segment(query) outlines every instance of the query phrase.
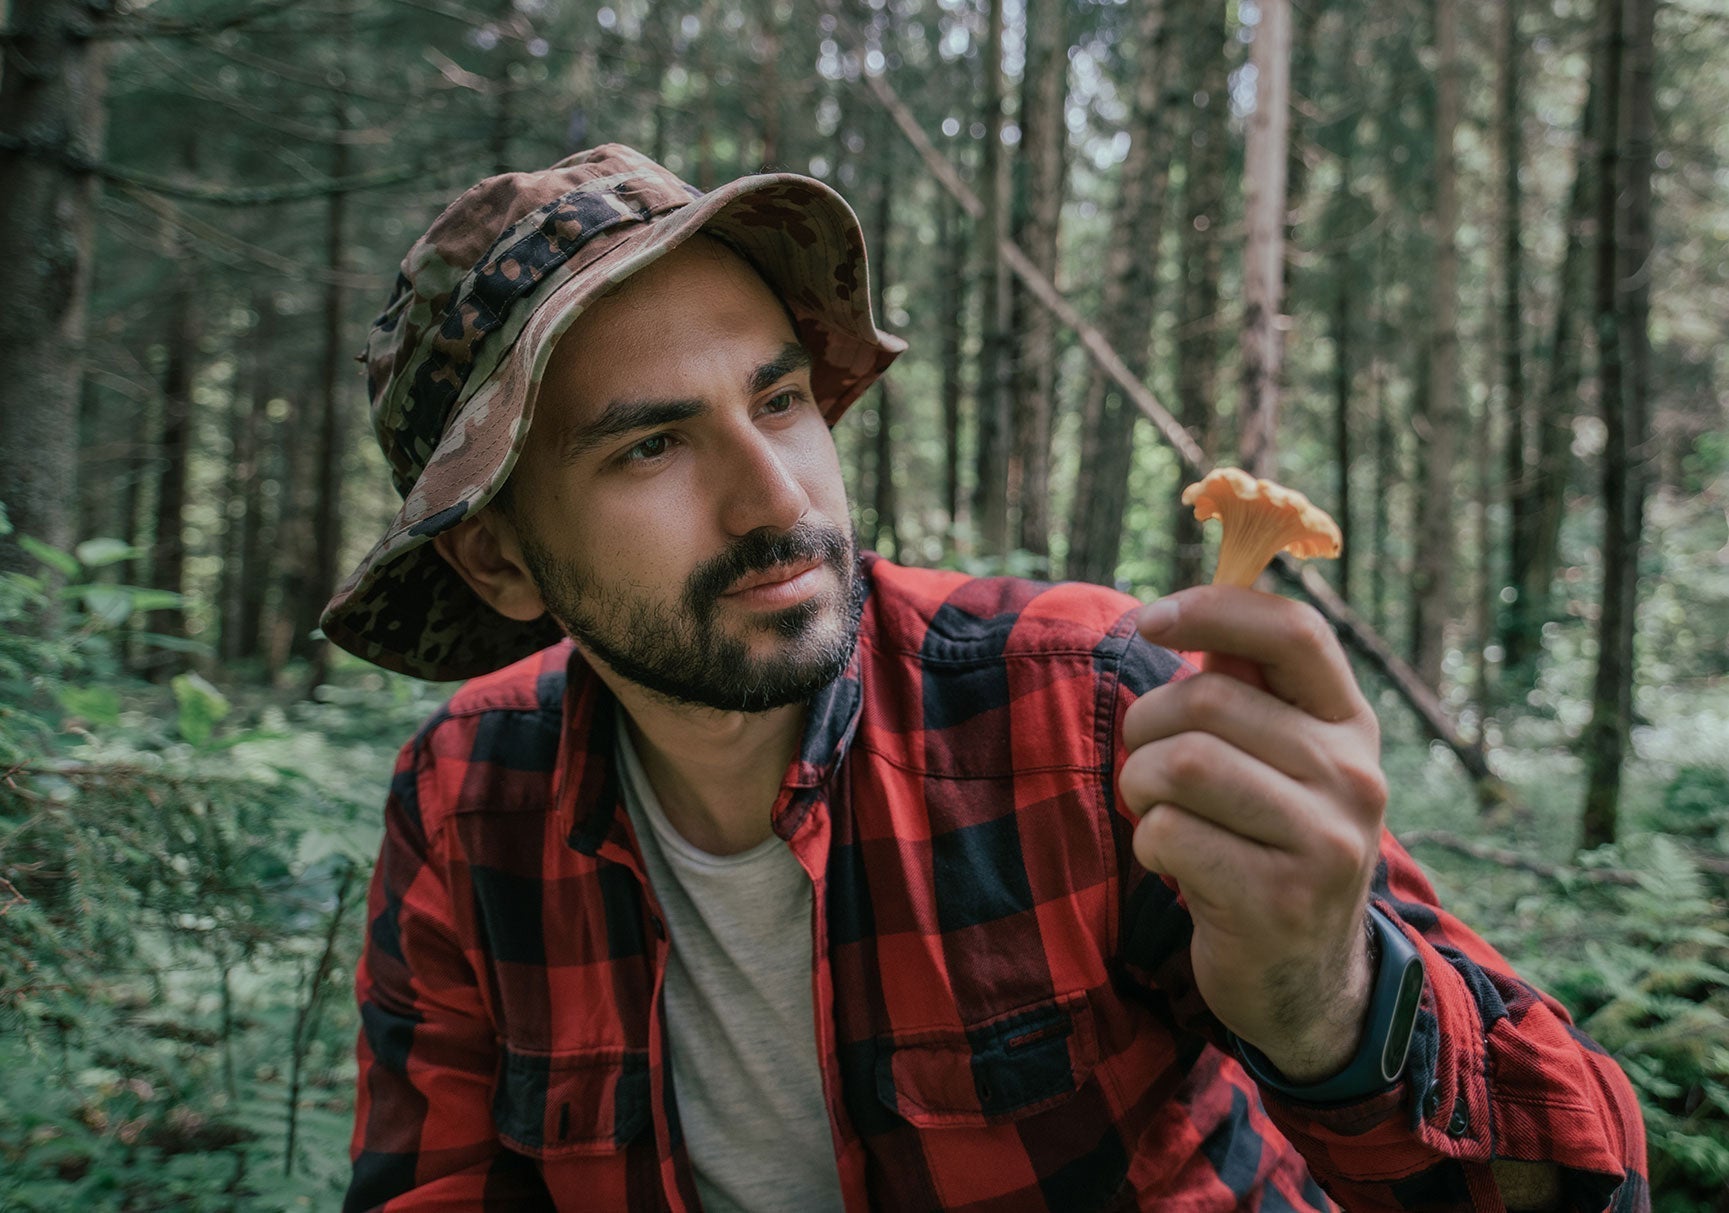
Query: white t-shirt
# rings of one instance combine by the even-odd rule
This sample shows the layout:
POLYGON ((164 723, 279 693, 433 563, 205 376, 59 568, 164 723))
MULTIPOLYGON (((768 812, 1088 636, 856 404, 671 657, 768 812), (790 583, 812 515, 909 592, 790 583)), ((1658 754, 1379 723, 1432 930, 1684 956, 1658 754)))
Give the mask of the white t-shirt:
POLYGON ((649 881, 664 913, 671 950, 664 990, 673 1090, 698 1192, 707 1213, 818 1213, 843 1206, 816 1045, 812 987, 812 883, 804 869, 778 835, 737 856, 715 856, 690 845, 668 822, 623 726, 617 744, 625 803, 640 844, 649 881))

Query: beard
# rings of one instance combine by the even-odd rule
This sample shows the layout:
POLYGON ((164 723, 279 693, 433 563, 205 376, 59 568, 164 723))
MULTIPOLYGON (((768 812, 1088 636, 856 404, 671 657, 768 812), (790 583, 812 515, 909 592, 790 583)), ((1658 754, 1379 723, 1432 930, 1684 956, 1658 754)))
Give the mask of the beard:
POLYGON ((846 669, 857 641, 865 596, 865 582, 858 560, 856 534, 802 522, 789 531, 753 530, 691 572, 675 604, 628 582, 607 585, 574 561, 557 559, 538 538, 518 528, 524 559, 550 615, 574 641, 620 676, 673 703, 728 711, 759 712, 808 700, 846 669), (771 613, 744 627, 771 633, 776 642, 768 656, 752 656, 748 634, 724 628, 719 618, 720 596, 747 574, 818 559, 835 574, 840 588, 771 613))

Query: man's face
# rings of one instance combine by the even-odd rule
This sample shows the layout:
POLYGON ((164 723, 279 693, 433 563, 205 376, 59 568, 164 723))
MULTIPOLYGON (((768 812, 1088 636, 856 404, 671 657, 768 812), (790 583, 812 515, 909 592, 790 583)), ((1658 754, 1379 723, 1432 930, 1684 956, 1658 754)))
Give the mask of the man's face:
POLYGON ((782 304, 748 264, 714 241, 697 238, 652 264, 584 314, 555 348, 547 368, 528 441, 513 473, 511 515, 529 571, 549 612, 580 645, 619 675, 673 701, 732 711, 760 711, 805 699, 844 670, 857 636, 863 591, 836 450, 810 389, 809 356, 796 341, 782 304))

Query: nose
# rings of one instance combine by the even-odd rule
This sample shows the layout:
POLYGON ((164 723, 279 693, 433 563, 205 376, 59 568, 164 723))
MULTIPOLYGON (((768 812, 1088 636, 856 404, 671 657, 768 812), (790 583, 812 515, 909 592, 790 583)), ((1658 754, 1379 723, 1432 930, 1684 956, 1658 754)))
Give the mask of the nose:
POLYGON ((723 503, 722 522, 729 534, 743 535, 765 527, 778 531, 789 530, 809 512, 811 501, 797 473, 793 453, 753 426, 746 425, 732 444, 732 453, 721 468, 723 503))

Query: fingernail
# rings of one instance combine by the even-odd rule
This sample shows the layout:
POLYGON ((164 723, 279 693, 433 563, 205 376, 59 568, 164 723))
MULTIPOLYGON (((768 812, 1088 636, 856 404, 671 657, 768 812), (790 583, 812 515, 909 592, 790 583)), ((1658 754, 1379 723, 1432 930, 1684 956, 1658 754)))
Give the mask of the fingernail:
POLYGON ((1175 624, 1178 614, 1178 605, 1169 599, 1160 599, 1143 607, 1139 614, 1138 627, 1143 634, 1150 635, 1165 631, 1175 624))

